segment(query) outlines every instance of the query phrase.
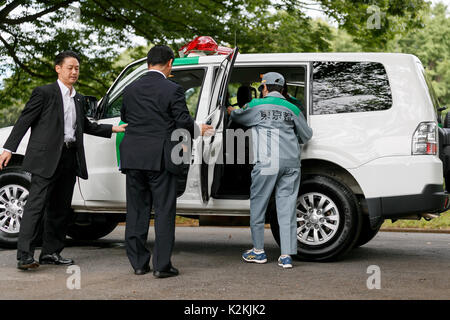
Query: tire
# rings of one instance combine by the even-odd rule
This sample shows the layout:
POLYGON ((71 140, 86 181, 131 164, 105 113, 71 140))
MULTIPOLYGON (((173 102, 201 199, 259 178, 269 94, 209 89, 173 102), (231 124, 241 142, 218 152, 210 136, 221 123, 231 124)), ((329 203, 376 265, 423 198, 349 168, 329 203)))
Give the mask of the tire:
POLYGON ((356 242, 354 248, 362 246, 366 244, 374 238, 379 231, 381 227, 382 223, 377 227, 374 229, 371 228, 370 223, 369 216, 365 215, 363 215, 361 231, 357 241, 356 242))
POLYGON ((23 213, 23 208, 28 198, 31 180, 31 175, 21 170, 20 167, 11 167, 1 171, 0 174, 0 246, 4 248, 16 248, 20 229, 20 224, 23 213))
POLYGON ((76 216, 73 224, 69 225, 67 235, 71 238, 75 240, 96 240, 101 238, 107 235, 113 231, 116 227, 119 221, 115 215, 104 215, 100 216, 86 215, 85 214, 76 216))
MULTIPOLYGON (((342 258, 348 251, 352 249, 358 238, 361 230, 362 220, 360 211, 356 196, 346 186, 335 180, 324 176, 308 176, 301 184, 297 204, 297 225, 298 253, 296 257, 300 260, 309 261, 333 261, 342 258), (312 199, 312 207, 309 199, 312 199), (313 227, 317 225, 317 229, 313 227)), ((276 208, 273 200, 268 208, 268 216, 273 235, 277 243, 280 244, 279 229, 276 213, 276 208)))

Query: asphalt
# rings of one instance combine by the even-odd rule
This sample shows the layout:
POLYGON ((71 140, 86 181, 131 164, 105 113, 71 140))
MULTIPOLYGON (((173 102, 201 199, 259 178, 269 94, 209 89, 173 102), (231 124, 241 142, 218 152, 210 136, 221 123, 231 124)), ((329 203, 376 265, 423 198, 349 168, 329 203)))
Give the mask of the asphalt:
MULTIPOLYGON (((200 227, 177 227, 175 247, 172 262, 180 271, 180 276, 166 279, 155 279, 151 273, 143 276, 135 276, 126 256, 124 242, 124 226, 118 226, 111 234, 100 240, 89 242, 77 242, 70 239, 62 255, 74 259, 80 271, 80 289, 73 288, 76 283, 72 279, 76 274, 68 273, 67 267, 55 266, 42 266, 32 271, 21 271, 16 268, 15 251, 0 249, 0 299, 218 299, 248 299, 253 300, 268 299, 299 300, 358 299, 367 300, 390 299, 450 299, 450 234, 381 232, 365 246, 355 249, 339 262, 318 263, 294 261, 294 269, 284 270, 277 266, 278 248, 269 230, 265 230, 266 250, 269 260, 267 264, 260 265, 245 263, 240 258, 242 251, 250 248, 250 228, 200 227), (380 289, 369 289, 366 283, 376 284, 371 265, 380 271, 380 289)), ((148 245, 153 246, 153 229, 150 230, 148 245)))

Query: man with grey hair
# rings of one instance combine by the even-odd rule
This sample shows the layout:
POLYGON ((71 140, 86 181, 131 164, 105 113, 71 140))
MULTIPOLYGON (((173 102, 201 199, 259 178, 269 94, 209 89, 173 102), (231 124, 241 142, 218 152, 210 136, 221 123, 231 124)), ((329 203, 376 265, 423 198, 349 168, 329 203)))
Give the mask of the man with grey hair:
POLYGON ((232 121, 248 127, 252 127, 252 136, 255 164, 251 174, 252 180, 250 194, 250 221, 253 244, 253 248, 243 253, 242 257, 246 262, 263 263, 267 262, 267 257, 264 251, 264 231, 265 215, 272 192, 275 188, 276 205, 278 221, 280 228, 280 238, 281 254, 278 260, 278 265, 284 268, 292 268, 292 254, 297 254, 297 239, 296 204, 300 181, 300 166, 301 144, 306 143, 312 136, 312 131, 298 107, 287 101, 281 93, 285 82, 284 78, 281 74, 274 72, 264 74, 260 88, 263 98, 252 100, 241 109, 228 108, 232 121))

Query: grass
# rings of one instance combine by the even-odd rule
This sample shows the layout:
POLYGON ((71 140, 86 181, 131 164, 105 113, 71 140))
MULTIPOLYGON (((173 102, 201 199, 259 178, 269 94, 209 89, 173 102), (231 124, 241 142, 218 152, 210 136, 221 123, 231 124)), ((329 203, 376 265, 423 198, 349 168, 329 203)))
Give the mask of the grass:
MULTIPOLYGON (((450 230, 450 209, 448 212, 442 213, 440 217, 427 221, 423 219, 419 220, 398 220, 392 224, 391 220, 386 220, 383 224, 381 228, 384 229, 390 228, 388 229, 396 228, 400 229, 405 228, 424 229, 431 230, 450 230)), ((176 216, 176 224, 179 226, 199 226, 199 222, 198 219, 192 219, 184 217, 176 216)), ((151 224, 153 224, 153 220, 152 218, 151 224)))
POLYGON ((192 219, 184 217, 176 216, 176 225, 191 226, 199 226, 199 220, 197 219, 192 219))
MULTIPOLYGON (((391 220, 386 220, 382 226, 382 229, 390 228, 409 228, 435 230, 450 230, 450 209, 448 212, 442 213, 440 217, 427 221, 423 219, 419 220, 398 220, 392 224, 391 220)), ((177 216, 176 219, 176 224, 180 226, 199 226, 199 222, 197 219, 193 219, 177 216)))
POLYGON ((446 230, 450 230, 450 209, 448 212, 442 213, 440 217, 427 221, 423 219, 419 220, 399 220, 393 223, 389 220, 386 220, 382 226, 382 229, 391 228, 414 228, 425 229, 446 230))

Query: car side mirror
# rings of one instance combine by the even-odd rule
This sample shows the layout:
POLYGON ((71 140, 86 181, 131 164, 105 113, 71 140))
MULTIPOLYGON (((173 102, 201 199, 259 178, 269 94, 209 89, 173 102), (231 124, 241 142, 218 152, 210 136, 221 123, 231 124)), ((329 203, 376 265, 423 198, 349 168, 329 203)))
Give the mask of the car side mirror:
POLYGON ((93 118, 96 114, 98 106, 98 101, 96 97, 92 96, 85 96, 86 101, 85 108, 85 113, 86 117, 88 117, 93 118))

